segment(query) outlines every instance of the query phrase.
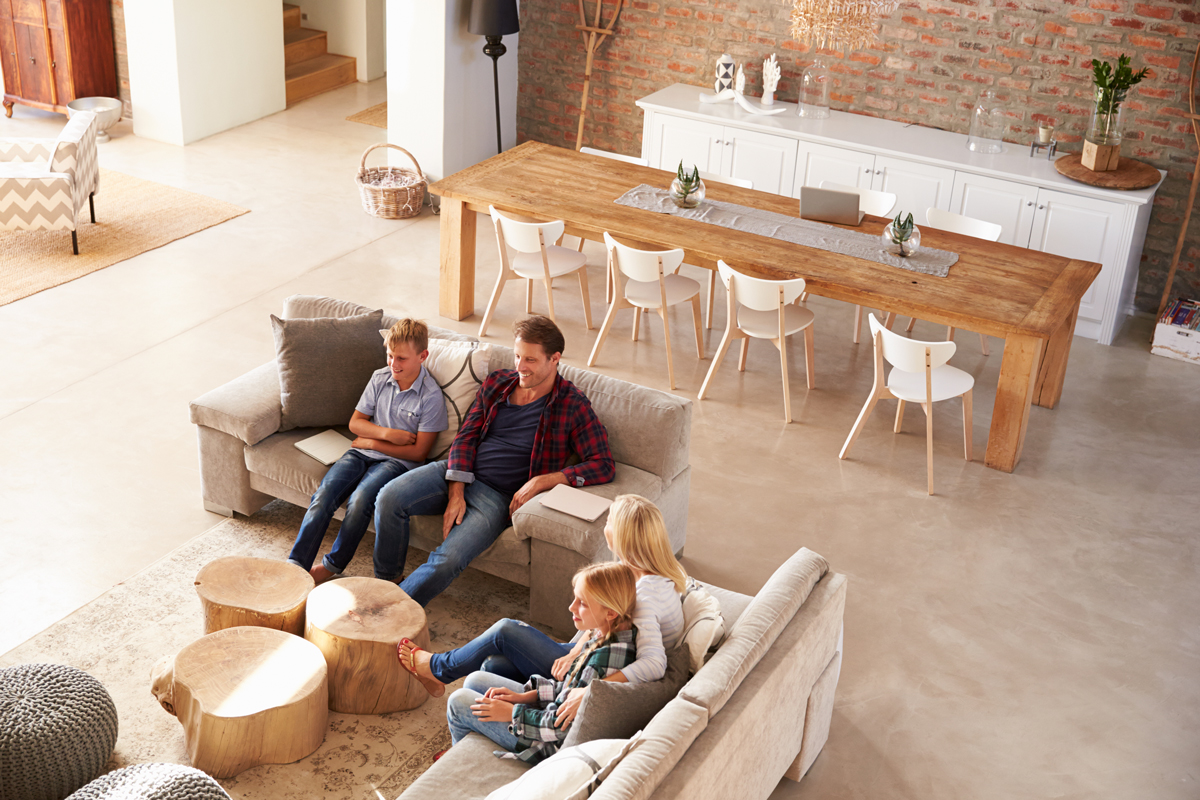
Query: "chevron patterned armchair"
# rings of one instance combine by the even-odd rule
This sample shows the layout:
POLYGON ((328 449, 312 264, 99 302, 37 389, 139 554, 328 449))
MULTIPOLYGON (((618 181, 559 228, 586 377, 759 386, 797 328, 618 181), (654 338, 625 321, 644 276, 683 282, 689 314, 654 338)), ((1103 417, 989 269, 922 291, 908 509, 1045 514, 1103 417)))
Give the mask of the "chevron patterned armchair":
POLYGON ((96 223, 93 196, 98 190, 98 165, 96 145, 96 116, 90 112, 79 112, 72 116, 57 139, 37 138, 0 138, 0 230, 70 230, 74 254, 78 255, 77 223, 85 204, 89 207, 92 222, 96 223))

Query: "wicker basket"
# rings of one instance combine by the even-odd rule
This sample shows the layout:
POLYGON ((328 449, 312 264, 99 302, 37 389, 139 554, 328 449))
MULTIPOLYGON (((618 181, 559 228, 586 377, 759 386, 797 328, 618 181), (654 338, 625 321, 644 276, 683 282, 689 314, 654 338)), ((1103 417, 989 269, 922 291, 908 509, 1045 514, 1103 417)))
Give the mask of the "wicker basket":
POLYGON ((355 180, 359 188, 364 210, 373 216, 389 219, 403 219, 415 216, 422 210, 428 183, 414 157, 404 148, 388 143, 370 146, 363 154, 355 180), (409 169, 389 166, 366 168, 366 159, 373 150, 382 147, 393 148, 405 154, 416 167, 416 172, 409 169))

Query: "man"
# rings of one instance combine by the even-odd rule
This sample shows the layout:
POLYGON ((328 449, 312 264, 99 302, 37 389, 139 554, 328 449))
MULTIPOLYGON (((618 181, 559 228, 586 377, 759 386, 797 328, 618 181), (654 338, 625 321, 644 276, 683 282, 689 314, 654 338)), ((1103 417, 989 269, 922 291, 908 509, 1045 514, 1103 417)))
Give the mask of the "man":
POLYGON ((535 496, 559 484, 579 486, 611 482, 616 472, 606 433, 585 396, 572 383, 558 375, 557 369, 564 347, 563 334, 547 317, 533 316, 514 325, 516 368, 493 371, 484 381, 450 449, 449 460, 412 470, 389 483, 379 494, 376 505, 375 577, 396 582, 402 573, 409 540, 409 527, 412 516, 443 513, 443 543, 399 587, 423 606, 442 591, 477 556, 488 548, 508 525, 513 513, 535 496), (580 462, 567 467, 571 454, 578 455, 580 462))

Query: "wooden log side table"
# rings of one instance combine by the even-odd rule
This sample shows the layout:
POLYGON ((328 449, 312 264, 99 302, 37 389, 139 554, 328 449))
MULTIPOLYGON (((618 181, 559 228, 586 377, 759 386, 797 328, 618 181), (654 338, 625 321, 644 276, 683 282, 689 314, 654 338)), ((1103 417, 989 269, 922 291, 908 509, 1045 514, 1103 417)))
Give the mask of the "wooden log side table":
POLYGON ((330 581, 314 589, 308 599, 305 638, 323 653, 328 664, 330 709, 338 712, 361 714, 381 714, 418 707, 429 698, 428 691, 397 661, 396 644, 406 636, 423 648, 429 648, 429 636, 424 609, 396 585, 387 581, 364 577, 352 577, 330 581))
POLYGON ((295 762, 313 753, 325 739, 328 715, 327 665, 321 651, 303 638, 267 627, 232 627, 205 636, 184 648, 174 659, 172 680, 174 710, 184 729, 186 747, 193 766, 219 778, 231 777, 257 765, 295 762))
POLYGON ((252 626, 270 628, 301 636, 304 630, 306 598, 315 585, 313 578, 302 568, 285 561, 250 557, 221 557, 207 564, 196 574, 195 587, 203 606, 206 634, 237 626, 252 626))

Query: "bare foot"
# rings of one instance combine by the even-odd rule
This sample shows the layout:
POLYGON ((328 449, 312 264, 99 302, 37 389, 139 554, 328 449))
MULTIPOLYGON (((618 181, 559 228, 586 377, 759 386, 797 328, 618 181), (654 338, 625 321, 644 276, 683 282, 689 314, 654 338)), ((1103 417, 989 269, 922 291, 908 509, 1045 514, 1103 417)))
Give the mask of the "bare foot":
POLYGON ((398 657, 402 665, 418 679, 432 697, 441 697, 445 691, 445 685, 433 675, 429 666, 431 654, 408 640, 402 640, 397 647, 398 657))
POLYGON ((337 576, 337 574, 332 572, 323 566, 324 565, 319 563, 309 570, 311 576, 314 580, 316 585, 320 585, 325 582, 337 576))

